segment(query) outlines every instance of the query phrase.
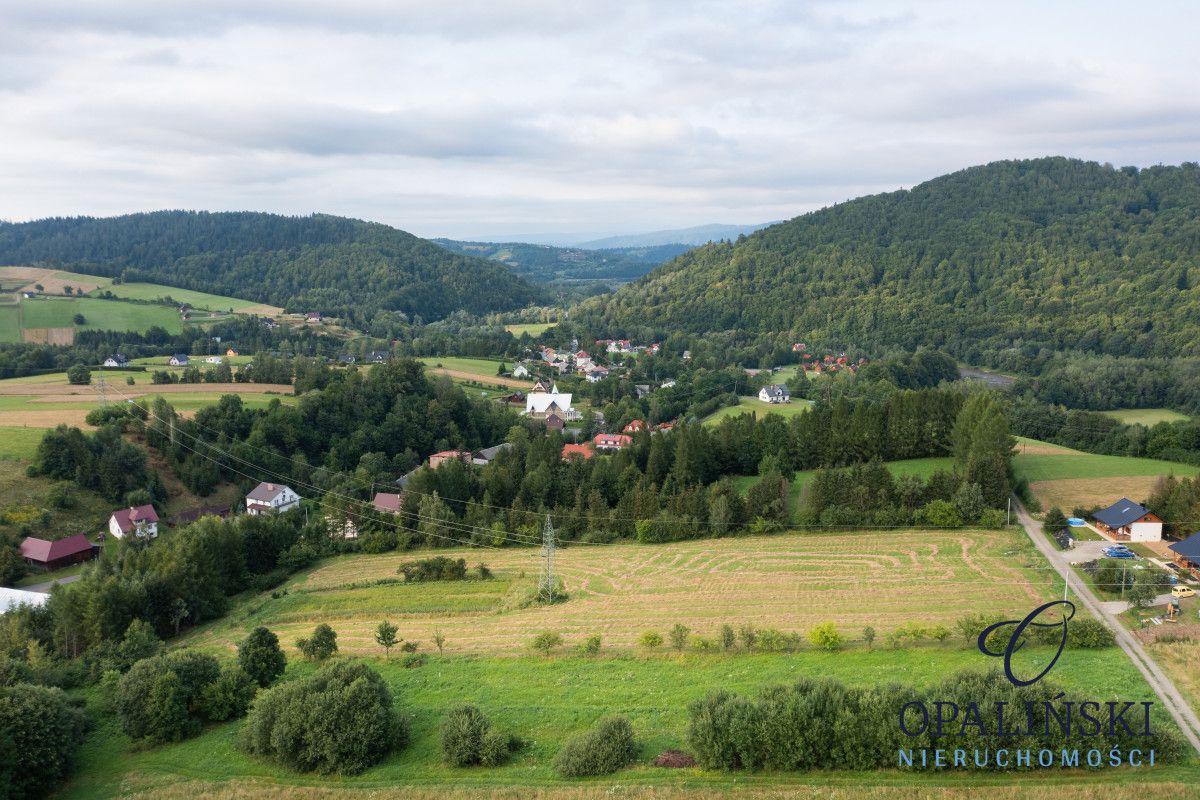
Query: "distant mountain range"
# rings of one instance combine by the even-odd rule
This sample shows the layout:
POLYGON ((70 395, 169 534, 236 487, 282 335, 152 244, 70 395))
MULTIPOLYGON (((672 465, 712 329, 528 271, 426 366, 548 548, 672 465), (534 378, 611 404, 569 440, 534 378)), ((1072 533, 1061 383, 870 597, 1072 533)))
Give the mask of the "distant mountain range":
POLYGON ((710 224, 680 229, 655 231, 637 234, 619 235, 579 242, 576 247, 595 250, 619 248, 649 247, 672 244, 695 246, 726 239, 735 240, 741 235, 747 235, 776 223, 767 222, 749 225, 710 224))
POLYGON ((786 340, 890 348, 940 347, 967 362, 1003 364, 1010 350, 1024 358, 1066 350, 1139 357, 1200 355, 1200 168, 1196 163, 1137 169, 1061 158, 995 162, 936 178, 907 190, 864 197, 816 211, 753 233, 744 240, 694 248, 612 295, 587 301, 571 317, 603 336, 728 331, 744 336, 770 334, 786 340))
POLYGON ((294 217, 248 212, 225 213, 164 211, 107 218, 54 218, 25 223, 0 223, 0 265, 44 264, 91 274, 116 276, 249 299, 284 307, 290 311, 316 310, 365 325, 380 311, 397 311, 432 322, 460 309, 478 314, 515 309, 546 300, 551 295, 495 261, 452 251, 390 226, 328 215, 294 217))

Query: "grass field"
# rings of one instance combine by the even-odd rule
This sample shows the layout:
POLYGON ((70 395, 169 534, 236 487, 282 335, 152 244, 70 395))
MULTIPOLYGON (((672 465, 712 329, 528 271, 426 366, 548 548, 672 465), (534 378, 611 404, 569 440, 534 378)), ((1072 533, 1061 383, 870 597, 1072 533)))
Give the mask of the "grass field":
MULTIPOLYGON (((686 706, 715 687, 752 695, 765 686, 830 674, 853 686, 901 680, 925 686, 959 669, 979 668, 980 655, 972 649, 949 647, 782 655, 700 655, 637 657, 522 657, 504 658, 434 657, 416 670, 377 658, 373 664, 385 678, 411 728, 411 744, 358 777, 325 777, 295 774, 241 753, 236 744, 239 722, 213 726, 196 739, 136 752, 107 715, 88 735, 73 781, 57 796, 78 800, 120 797, 184 797, 171 785, 183 780, 188 797, 293 797, 293 792, 322 786, 328 793, 299 795, 326 798, 349 796, 430 797, 435 794, 411 794, 414 786, 436 791, 439 798, 488 797, 491 788, 537 786, 552 791, 576 787, 568 797, 678 797, 676 790, 709 790, 714 798, 739 789, 775 789, 778 798, 804 796, 873 797, 865 787, 894 785, 907 788, 895 798, 944 798, 938 787, 971 787, 972 797, 988 797, 988 787, 1058 787, 1070 796, 1105 797, 1106 787, 1140 781, 1194 781, 1200 773, 1194 766, 1094 773, 1047 770, 1028 775, 933 775, 896 772, 731 773, 656 769, 647 763, 664 749, 686 747, 686 706), (615 710, 630 718, 640 746, 636 765, 613 775, 587 782, 558 779, 550 766, 561 741, 615 710), (440 761, 439 726, 446 708, 461 701, 478 704, 497 726, 529 742, 508 764, 494 769, 445 767, 440 761), (248 795, 228 790, 228 781, 253 781, 263 794, 248 795), (655 786, 666 792, 641 795, 637 789, 655 786)), ((1068 651, 1055 669, 1055 680, 1096 698, 1149 699, 1142 677, 1116 647, 1098 651, 1068 651)), ((542 791, 517 788, 507 798, 543 798, 542 791)), ((302 664, 289 664, 287 678, 307 673, 312 667, 302 664)), ((1143 797, 1159 795, 1143 787, 1143 797)))
POLYGON ((526 333, 532 336, 539 336, 557 323, 521 323, 505 325, 505 330, 518 337, 526 333))
POLYGON ((1145 500, 1160 477, 1167 475, 1188 476, 1200 473, 1200 468, 1185 464, 1149 459, 1089 454, 1032 440, 1020 440, 1013 462, 1014 471, 1018 478, 1025 478, 1044 509, 1056 506, 1065 510, 1111 504, 1123 496, 1139 501, 1145 500))
POLYGON ((165 306, 137 304, 89 297, 77 298, 40 297, 21 301, 22 329, 36 328, 75 327, 80 330, 144 331, 154 326, 162 327, 170 333, 181 333, 184 325, 176 309, 165 306), (82 325, 75 325, 73 318, 75 314, 82 314, 86 322, 82 325))
POLYGON ((0 461, 27 460, 31 458, 45 431, 37 428, 15 427, 7 427, 0 427, 0 461))
POLYGON ((812 402, 804 399, 793 399, 791 403, 785 404, 772 404, 764 402, 755 397, 742 397, 738 405, 721 408, 705 419, 704 424, 714 425, 719 424, 722 419, 746 413, 753 413, 758 418, 770 412, 781 416, 788 417, 807 412, 812 407, 812 402))
POLYGON ((178 304, 186 303, 197 309, 216 311, 230 311, 275 316, 283 313, 281 308, 242 299, 150 283, 126 283, 106 286, 105 289, 117 297, 142 300, 157 300, 164 297, 169 297, 178 304))
MULTIPOLYGON (((912 475, 925 479, 939 470, 949 471, 953 470, 953 459, 949 457, 931 457, 887 462, 886 465, 895 478, 912 475)), ((814 470, 798 471, 794 477, 789 494, 789 501, 793 514, 799 510, 804 488, 815 472, 814 470)), ((734 483, 743 494, 758 480, 758 476, 744 476, 735 479, 734 483)))
POLYGON ((18 304, 13 302, 2 302, 0 306, 0 343, 21 342, 20 310, 18 304))
POLYGON ((487 564, 497 574, 494 582, 364 585, 380 579, 395 578, 398 565, 415 557, 407 553, 339 557, 289 581, 287 596, 249 599, 224 620, 196 630, 189 643, 229 649, 252 626, 268 624, 289 644, 322 621, 336 628, 343 651, 368 654, 375 650, 372 629, 386 615, 410 638, 428 641, 435 627, 444 631, 452 654, 509 654, 525 650, 533 632, 551 628, 576 644, 587 635, 600 634, 611 647, 632 650, 644 629, 666 630, 679 621, 711 637, 721 625, 769 624, 785 631, 802 631, 821 621, 831 621, 853 636, 869 623, 882 633, 916 617, 929 624, 951 624, 969 609, 1017 610, 1041 598, 1053 581, 1048 571, 1029 568, 1037 560, 1023 535, 1010 531, 908 531, 739 538, 678 543, 671 546, 625 544, 563 548, 556 561, 571 600, 554 606, 501 611, 512 583, 524 588, 533 582, 540 564, 536 549, 450 550, 442 554, 487 564))
MULTIPOLYGON (((487 389, 493 389, 497 386, 527 390, 534 382, 530 379, 505 378, 497 375, 501 362, 511 369, 514 362, 488 359, 440 356, 417 359, 427 366, 427 373, 445 375, 458 382, 469 381, 478 381, 485 384, 487 389)), ((478 387, 466 387, 473 388, 473 393, 478 391, 478 387)))
POLYGON ((1126 424, 1140 424, 1149 427, 1161 422, 1170 422, 1183 421, 1189 419, 1187 415, 1168 409, 1160 408, 1156 409, 1127 409, 1101 412, 1126 424))

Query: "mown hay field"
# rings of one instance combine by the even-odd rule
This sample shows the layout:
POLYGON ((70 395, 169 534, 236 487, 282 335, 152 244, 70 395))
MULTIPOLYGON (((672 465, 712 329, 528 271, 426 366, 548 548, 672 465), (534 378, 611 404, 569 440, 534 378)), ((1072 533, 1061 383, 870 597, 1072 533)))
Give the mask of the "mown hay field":
POLYGON ((444 550, 437 554, 466 559, 469 566, 484 562, 497 576, 491 581, 375 584, 381 580, 397 581, 398 565, 430 554, 398 553, 338 557, 289 581, 286 596, 263 595, 244 602, 229 618, 192 634, 191 643, 229 649, 257 624, 272 627, 288 645, 319 623, 329 623, 338 633, 341 647, 350 653, 374 653, 373 628, 385 617, 399 625, 404 636, 429 642, 435 629, 443 631, 453 653, 508 654, 525 651, 536 632, 552 629, 573 642, 598 633, 610 647, 632 652, 642 631, 656 630, 663 635, 677 622, 712 638, 723 624, 765 626, 800 634, 819 622, 830 621, 850 637, 858 637, 865 626, 875 627, 880 636, 910 621, 951 626, 962 616, 980 611, 1018 612, 1032 607, 1052 591, 1053 575, 1019 531, 883 531, 702 540, 663 545, 620 544, 561 548, 554 562, 570 599, 560 604, 511 609, 513 597, 534 584, 542 563, 535 548, 444 550))

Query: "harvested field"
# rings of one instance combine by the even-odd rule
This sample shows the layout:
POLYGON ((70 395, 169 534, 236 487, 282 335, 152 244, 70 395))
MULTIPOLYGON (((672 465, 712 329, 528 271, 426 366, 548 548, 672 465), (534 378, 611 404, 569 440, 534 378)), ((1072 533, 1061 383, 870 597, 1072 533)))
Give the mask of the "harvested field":
MULTIPOLYGON (((284 384, 225 383, 166 384, 156 385, 148 383, 150 373, 138 373, 146 383, 133 386, 114 385, 114 379, 109 377, 110 393, 133 397, 151 394, 187 394, 192 393, 215 394, 257 394, 262 393, 293 394, 293 386, 284 384)), ((64 378, 43 383, 18 383, 14 381, 0 381, 0 396, 35 396, 47 398, 46 402, 76 402, 98 396, 95 386, 72 386, 64 378)))
MULTIPOLYGON (((905 531, 704 540, 667 546, 627 544, 571 547, 560 550, 555 564, 571 599, 555 606, 503 611, 506 595, 532 585, 540 567, 538 550, 524 549, 438 551, 443 555, 486 563, 496 574, 495 581, 370 585, 380 579, 395 578, 400 564, 418 557, 410 552, 339 557, 289 583, 289 595, 264 601, 252 624, 266 624, 288 643, 323 621, 335 627, 343 651, 367 653, 378 649, 371 632, 381 618, 391 617, 414 637, 428 642, 435 628, 443 629, 455 652, 512 653, 527 649, 531 631, 556 630, 568 639, 599 633, 611 647, 632 649, 643 630, 666 631, 678 621, 709 637, 723 624, 768 626, 799 633, 819 622, 831 621, 852 636, 869 623, 883 634, 911 620, 950 626, 966 613, 985 610, 1016 611, 1044 598, 1052 579, 1049 570, 1030 569, 1029 541, 1011 531, 905 531)), ((250 622, 223 622, 197 632, 195 642, 230 647, 245 634, 250 622)))
POLYGON ((532 385, 532 381, 502 377, 494 375, 486 377, 473 373, 445 368, 427 367, 427 373, 444 375, 456 380, 473 381, 488 385, 501 385, 524 390, 528 390, 532 385))
POLYGON ((1068 512, 1076 507, 1087 508, 1109 505, 1119 498, 1125 496, 1140 502, 1148 498, 1160 476, 1132 476, 1107 478, 1084 478, 1034 482, 1030 484, 1030 490, 1046 510, 1055 506, 1068 512))
POLYGON ((73 345, 75 336, 75 327, 55 327, 53 328, 26 328, 21 331, 23 342, 30 343, 56 345, 73 345))
POLYGON ((42 285, 44 294, 66 295, 65 287, 71 286, 75 294, 86 294, 95 290, 103 285, 107 285, 107 279, 98 279, 93 276, 55 271, 48 271, 45 275, 29 282, 22 290, 27 291, 34 291, 37 284, 42 285))

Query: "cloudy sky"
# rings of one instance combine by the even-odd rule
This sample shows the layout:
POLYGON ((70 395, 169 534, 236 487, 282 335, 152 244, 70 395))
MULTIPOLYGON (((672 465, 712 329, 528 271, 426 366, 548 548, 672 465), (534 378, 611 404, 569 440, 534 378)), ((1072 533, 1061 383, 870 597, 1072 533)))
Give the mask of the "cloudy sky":
POLYGON ((424 235, 484 238, 517 234, 600 234, 779 219, 862 194, 912 185, 938 174, 997 159, 1057 154, 1135 165, 1200 160, 1200 49, 1194 43, 1200 16, 1191 2, 671 2, 479 0, 36 0, 0 0, 0 219, 21 220, 53 215, 106 215, 163 208, 334 213, 381 221, 424 235))

